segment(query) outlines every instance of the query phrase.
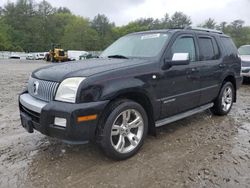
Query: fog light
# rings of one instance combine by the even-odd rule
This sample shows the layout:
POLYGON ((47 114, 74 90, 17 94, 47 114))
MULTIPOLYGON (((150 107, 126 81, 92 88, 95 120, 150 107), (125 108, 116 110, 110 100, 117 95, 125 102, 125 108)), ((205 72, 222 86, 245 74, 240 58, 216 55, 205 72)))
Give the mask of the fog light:
POLYGON ((54 122, 55 125, 58 126, 62 127, 66 127, 67 121, 66 119, 62 118, 55 117, 54 122))

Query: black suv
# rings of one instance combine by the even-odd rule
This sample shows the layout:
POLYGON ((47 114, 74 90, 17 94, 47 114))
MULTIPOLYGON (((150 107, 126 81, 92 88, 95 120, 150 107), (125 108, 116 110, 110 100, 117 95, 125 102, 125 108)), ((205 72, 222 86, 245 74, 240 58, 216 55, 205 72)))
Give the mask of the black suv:
POLYGON ((215 115, 226 115, 231 109, 233 102, 236 102, 236 91, 239 87, 241 82, 241 61, 238 55, 237 50, 231 38, 217 31, 190 28, 182 29, 161 30, 133 33, 122 37, 106 49, 99 58, 82 61, 75 63, 66 63, 58 65, 54 65, 39 69, 33 72, 28 82, 27 90, 22 93, 19 98, 22 126, 32 133, 34 129, 43 134, 70 142, 76 142, 81 143, 91 141, 97 142, 108 156, 120 160, 130 157, 140 149, 147 134, 150 133, 155 134, 155 128, 205 110, 210 108, 215 115))

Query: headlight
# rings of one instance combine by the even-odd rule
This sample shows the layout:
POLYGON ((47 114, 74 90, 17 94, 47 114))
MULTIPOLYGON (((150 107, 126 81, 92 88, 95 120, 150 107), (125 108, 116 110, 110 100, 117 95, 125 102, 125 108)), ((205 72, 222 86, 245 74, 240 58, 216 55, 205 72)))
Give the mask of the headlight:
POLYGON ((55 100, 60 101, 74 103, 76 102, 76 97, 78 88, 82 81, 86 79, 87 78, 81 77, 75 77, 73 78, 69 78, 62 81, 58 88, 56 93, 55 100))

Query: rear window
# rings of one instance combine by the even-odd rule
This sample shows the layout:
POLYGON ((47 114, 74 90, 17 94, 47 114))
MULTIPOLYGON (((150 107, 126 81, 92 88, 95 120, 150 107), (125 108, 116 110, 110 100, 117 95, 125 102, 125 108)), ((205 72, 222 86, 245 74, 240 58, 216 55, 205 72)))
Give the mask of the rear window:
POLYGON ((211 60, 215 60, 219 58, 220 57, 219 50, 218 46, 215 40, 216 39, 214 39, 210 37, 199 37, 200 53, 200 60, 202 61, 211 60))
POLYGON ((221 40, 222 44, 227 56, 237 56, 238 52, 236 47, 234 43, 231 38, 227 37, 221 37, 221 40))

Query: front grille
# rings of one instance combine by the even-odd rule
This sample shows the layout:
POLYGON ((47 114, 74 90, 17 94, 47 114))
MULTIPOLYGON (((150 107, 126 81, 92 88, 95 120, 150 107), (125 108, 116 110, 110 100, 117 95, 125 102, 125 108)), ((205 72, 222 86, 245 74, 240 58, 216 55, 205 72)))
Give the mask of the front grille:
POLYGON ((36 98, 47 102, 52 101, 56 92, 58 85, 58 83, 56 82, 41 80, 40 80, 30 77, 29 81, 28 82, 28 91, 30 95, 36 98))

